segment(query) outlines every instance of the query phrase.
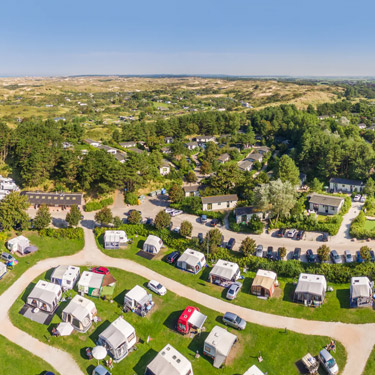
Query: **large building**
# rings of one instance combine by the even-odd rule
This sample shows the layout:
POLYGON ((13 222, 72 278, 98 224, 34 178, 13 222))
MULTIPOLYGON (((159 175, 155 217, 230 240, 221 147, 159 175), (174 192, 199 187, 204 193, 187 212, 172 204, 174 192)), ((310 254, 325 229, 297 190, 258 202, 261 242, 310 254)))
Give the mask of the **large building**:
POLYGON ((83 197, 82 193, 66 193, 60 192, 62 193, 52 192, 32 192, 25 191, 20 194, 26 195, 30 204, 36 208, 44 204, 50 207, 54 207, 67 208, 73 205, 82 206, 83 202, 83 197))
POLYGON ((207 211, 220 210, 230 209, 235 207, 238 201, 238 197, 235 193, 230 195, 211 196, 203 197, 201 198, 202 202, 202 207, 203 211, 207 211))
POLYGON ((362 182, 363 181, 340 178, 333 177, 335 178, 331 178, 329 182, 330 186, 330 190, 334 192, 352 193, 353 192, 362 192, 362 191, 365 186, 366 185, 362 182))

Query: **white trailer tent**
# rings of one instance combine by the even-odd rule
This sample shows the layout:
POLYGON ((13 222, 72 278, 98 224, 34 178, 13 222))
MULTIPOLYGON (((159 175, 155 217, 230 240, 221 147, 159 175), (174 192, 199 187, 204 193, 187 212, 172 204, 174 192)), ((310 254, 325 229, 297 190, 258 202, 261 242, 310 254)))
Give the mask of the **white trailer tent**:
POLYGON ((245 375, 264 375, 264 373, 255 365, 251 366, 244 374, 245 375))
POLYGON ((209 281, 214 284, 226 286, 232 282, 234 282, 239 279, 240 273, 240 269, 238 264, 220 259, 219 259, 212 269, 209 275, 209 281))
POLYGON ((134 327, 132 326, 120 316, 113 322, 100 334, 98 339, 98 343, 106 348, 108 353, 113 359, 115 363, 119 362, 128 355, 129 352, 133 347, 136 343, 136 333, 134 327))
POLYGON ((0 263, 0 279, 7 273, 7 269, 6 264, 2 263, 0 263))
POLYGON ((80 272, 80 268, 78 267, 65 265, 61 265, 57 267, 56 267, 52 273, 51 278, 51 282, 60 286, 64 291, 66 290, 70 290, 74 288, 74 286, 79 278, 80 272))
POLYGON ((368 277, 351 277, 350 296, 350 307, 366 307, 371 306, 372 302, 372 284, 368 278, 368 277))
POLYGON ((85 270, 82 274, 78 283, 78 292, 82 294, 88 294, 89 296, 98 297, 101 295, 102 288, 104 277, 104 275, 91 272, 85 270))
POLYGON ((145 375, 193 375, 193 371, 191 363, 188 359, 179 352, 168 343, 146 367, 145 375))
POLYGON ((312 305, 317 306, 323 304, 326 292, 327 286, 325 277, 322 275, 300 273, 296 289, 294 295, 294 301, 301 302, 308 306, 312 305))
POLYGON ((48 313, 53 313, 56 309, 62 296, 62 291, 59 285, 47 282, 43 280, 39 280, 27 298, 27 304, 33 308, 37 308, 48 313))
POLYGON ((21 235, 12 239, 7 242, 7 248, 12 252, 18 252, 23 255, 26 248, 30 246, 30 242, 29 239, 24 236, 21 235))
POLYGON ((216 368, 220 368, 224 363, 231 349, 237 340, 237 336, 218 326, 215 326, 210 333, 204 342, 204 348, 203 350, 204 354, 210 357, 214 360, 213 365, 216 368))
POLYGON ((138 285, 125 294, 124 301, 124 310, 130 310, 136 313, 141 316, 145 316, 152 308, 154 306, 154 302, 152 300, 152 294, 148 294, 146 290, 138 285))
POLYGON ((206 260, 204 254, 198 251, 188 248, 178 259, 176 264, 178 268, 196 274, 206 265, 206 260))
POLYGON ((97 312, 95 304, 90 300, 86 298, 79 295, 75 295, 75 296, 66 307, 62 312, 62 321, 71 324, 76 331, 84 333, 88 331, 92 324, 92 321, 97 312))
POLYGON ((149 235, 143 245, 143 251, 153 254, 158 254, 163 246, 163 241, 158 237, 154 235, 149 235))
POLYGON ((118 249, 121 247, 125 246, 128 241, 127 235, 126 235, 125 231, 117 231, 107 230, 106 232, 105 230, 104 241, 104 245, 105 249, 118 249))

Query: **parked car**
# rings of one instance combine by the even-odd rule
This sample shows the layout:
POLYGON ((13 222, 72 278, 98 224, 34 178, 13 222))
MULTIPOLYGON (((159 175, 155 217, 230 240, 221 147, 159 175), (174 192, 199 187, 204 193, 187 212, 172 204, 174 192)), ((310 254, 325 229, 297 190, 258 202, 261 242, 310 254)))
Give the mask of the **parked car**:
POLYGON ((161 284, 158 282, 154 280, 150 280, 147 285, 148 288, 155 293, 161 296, 165 295, 167 292, 166 288, 161 284))
POLYGON ((301 230, 299 231, 298 232, 296 236, 296 240, 302 240, 305 234, 305 231, 301 230))
POLYGON ((297 234, 297 230, 296 229, 292 229, 288 231, 287 236, 289 238, 295 238, 293 237, 297 234))
POLYGON ((235 240, 234 238, 230 238, 226 246, 227 249, 232 250, 234 246, 236 241, 235 240))
POLYGON ((263 245, 258 245, 256 249, 256 257, 258 257, 262 258, 263 256, 263 245))
POLYGON ((267 259, 271 260, 273 256, 273 248, 274 247, 270 246, 267 248, 266 257, 267 259))
POLYGON ((373 250, 370 250, 370 258, 371 262, 375 262, 375 254, 373 250))
POLYGON ((172 253, 168 254, 167 258, 166 259, 167 262, 171 264, 173 264, 180 256, 180 252, 178 251, 173 251, 172 253))
POLYGON ((353 199, 354 202, 359 202, 361 198, 361 195, 357 195, 359 194, 355 195, 355 197, 353 199))
POLYGON ((281 228, 277 231, 276 235, 277 237, 281 237, 280 238, 285 236, 286 230, 287 229, 281 228))
POLYGON ((242 284, 239 282, 234 282, 229 288, 227 292, 226 297, 227 299, 231 300, 235 299, 238 293, 242 287, 242 284))
POLYGON ((181 210, 174 210, 169 214, 173 217, 177 216, 183 213, 183 211, 181 210))
POLYGON ((204 240, 204 238, 203 233, 198 233, 198 237, 197 235, 199 243, 200 244, 202 244, 204 240))
POLYGON ((321 241, 323 242, 327 242, 328 240, 328 233, 323 233, 321 237, 321 241))
POLYGON ((101 365, 99 365, 93 370, 92 375, 112 375, 106 368, 101 365))
POLYGON ((348 263, 352 263, 353 261, 353 257, 350 251, 349 250, 345 250, 344 253, 345 262, 348 263))
POLYGON ((309 263, 314 263, 316 260, 316 258, 312 250, 313 249, 308 249, 306 252, 306 256, 308 264, 309 263))
POLYGON ((359 250, 357 251, 356 252, 356 257, 357 263, 363 263, 365 261, 362 257, 359 250))
POLYGON ((2 252, 0 256, 0 258, 6 262, 10 262, 15 261, 15 259, 11 254, 4 252, 2 252))
POLYGON ((203 224, 207 222, 207 216, 205 215, 201 215, 200 220, 201 223, 203 224))
POLYGON ((222 319, 224 324, 230 326, 239 330, 244 330, 246 327, 246 321, 241 318, 237 315, 233 313, 229 312, 226 312, 223 317, 222 319))
POLYGON ((95 273, 99 274, 106 275, 110 273, 109 269, 105 267, 96 267, 92 269, 92 272, 95 273))
POLYGON ((363 203, 366 201, 367 197, 366 193, 365 195, 364 193, 361 197, 360 202, 363 203))
POLYGON ((301 254, 301 248, 295 248, 293 252, 293 254, 292 259, 296 260, 300 260, 301 254))
POLYGON ((153 225, 154 221, 153 218, 147 218, 146 220, 146 224, 149 225, 153 225))
POLYGON ((175 227, 173 230, 173 232, 178 233, 180 232, 180 227, 175 227))
POLYGON ((219 220, 217 219, 212 219, 210 223, 211 228, 212 227, 216 227, 219 223, 219 220))
POLYGON ((341 256, 338 254, 336 250, 332 250, 330 254, 330 255, 332 262, 332 263, 337 264, 341 264, 342 262, 341 256))
POLYGON ((278 261, 280 261, 282 259, 280 253, 280 248, 276 251, 278 252, 275 252, 273 256, 273 260, 278 261))
POLYGON ((325 369, 329 375, 334 375, 338 374, 339 370, 338 366, 335 360, 332 356, 328 351, 327 349, 324 349, 320 351, 318 358, 322 365, 325 369))
POLYGON ((170 208, 172 207, 167 207, 166 209, 165 207, 165 212, 169 214, 170 214, 176 209, 170 208))

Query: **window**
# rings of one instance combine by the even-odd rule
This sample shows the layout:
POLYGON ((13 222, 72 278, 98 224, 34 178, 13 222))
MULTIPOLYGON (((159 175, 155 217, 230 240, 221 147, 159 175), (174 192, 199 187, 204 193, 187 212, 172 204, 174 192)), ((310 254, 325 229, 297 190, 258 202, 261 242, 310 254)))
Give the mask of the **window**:
POLYGON ((221 202, 218 202, 219 207, 221 204, 221 202))
POLYGON ((48 196, 48 199, 51 200, 51 196, 48 196))
POLYGON ((204 347, 204 351, 208 353, 212 352, 211 351, 211 347, 210 347, 206 345, 204 347))
POLYGON ((127 339, 128 341, 129 342, 135 338, 135 333, 133 332, 130 336, 129 335, 127 339))

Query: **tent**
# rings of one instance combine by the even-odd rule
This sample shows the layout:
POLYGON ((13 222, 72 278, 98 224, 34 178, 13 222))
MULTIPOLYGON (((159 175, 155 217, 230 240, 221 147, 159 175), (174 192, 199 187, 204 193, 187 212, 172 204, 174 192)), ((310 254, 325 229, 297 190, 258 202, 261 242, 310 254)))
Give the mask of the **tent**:
POLYGON ((239 278, 240 274, 240 269, 238 264, 231 262, 219 259, 210 272, 209 277, 210 282, 216 284, 220 285, 227 282, 235 282, 239 278))
POLYGON ((152 300, 152 294, 148 294, 146 290, 138 285, 137 285, 126 294, 125 293, 124 302, 124 310, 128 309, 135 312, 141 316, 145 316, 152 308, 154 304, 152 300))
POLYGON ((207 316, 201 313, 198 308, 191 306, 187 306, 183 312, 180 316, 177 323, 177 331, 183 334, 189 333, 191 329, 201 330, 207 318, 207 316))
POLYGON ((178 259, 176 264, 178 268, 180 268, 183 270, 196 274, 206 265, 206 260, 204 254, 198 251, 191 249, 188 248, 178 259))
POLYGON ((149 235, 143 245, 143 251, 154 254, 158 254, 163 246, 163 241, 158 237, 153 235, 149 235))
POLYGON ((298 302, 302 302, 308 305, 321 305, 323 302, 325 297, 327 286, 325 277, 322 275, 308 274, 300 273, 297 285, 294 295, 294 300, 298 302))
POLYGON ((76 295, 69 303, 62 312, 62 321, 65 322, 70 323, 75 330, 85 333, 91 327, 92 321, 94 317, 97 313, 96 307, 93 301, 79 295, 76 295))
POLYGON ((231 349, 237 340, 237 336, 218 326, 214 326, 210 333, 204 342, 204 354, 210 357, 214 360, 213 365, 216 368, 220 368, 225 361, 231 349))
POLYGON ((125 246, 128 241, 127 235, 126 235, 125 231, 121 231, 107 230, 104 235, 104 245, 105 249, 118 249, 123 246, 125 246))
POLYGON ((78 267, 65 265, 61 265, 57 267, 56 267, 52 273, 51 278, 51 282, 61 286, 62 290, 68 290, 73 289, 73 288, 79 277, 80 273, 80 268, 78 267))
POLYGON ((271 271, 259 269, 256 274, 251 287, 251 294, 258 295, 256 296, 272 297, 274 291, 277 278, 277 274, 271 271))
POLYGON ((50 313, 53 313, 57 308, 62 296, 62 292, 60 286, 52 283, 47 282, 43 280, 39 280, 27 298, 27 305, 28 305, 34 308, 38 308, 43 311, 50 313))
POLYGON ((264 375, 264 373, 255 365, 251 366, 244 374, 245 375, 264 375))
POLYGON ((4 263, 0 263, 0 280, 7 272, 7 268, 5 264, 4 263))
POLYGON ((25 250, 29 245, 30 247, 30 243, 29 239, 24 236, 21 235, 12 239, 7 242, 7 248, 12 252, 18 252, 22 255, 23 255, 25 250))
POLYGON ((369 277, 351 277, 350 296, 350 303, 351 307, 364 307, 369 306, 372 302, 372 284, 368 278, 369 277))
POLYGON ((57 329, 58 334, 61 336, 67 336, 71 335, 71 334, 74 330, 73 326, 69 323, 63 322, 59 324, 56 329, 57 329))
POLYGON ((190 361, 169 344, 167 344, 147 366, 145 373, 145 375, 193 375, 192 365, 190 361))
POLYGON ((108 354, 113 357, 114 362, 119 362, 128 355, 129 351, 136 343, 136 333, 134 328, 126 321, 121 316, 113 322, 99 335, 98 342, 99 345, 103 345, 107 350, 108 354))
POLYGON ((89 296, 98 297, 101 295, 103 281, 104 279, 104 275, 88 271, 84 271, 82 274, 78 283, 78 292, 82 294, 88 294, 89 296))

